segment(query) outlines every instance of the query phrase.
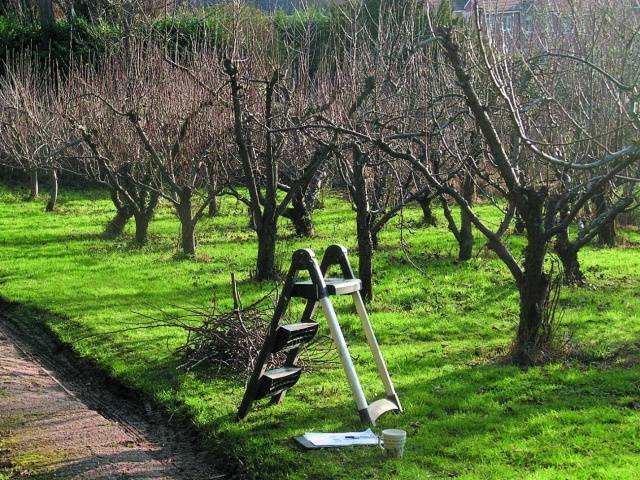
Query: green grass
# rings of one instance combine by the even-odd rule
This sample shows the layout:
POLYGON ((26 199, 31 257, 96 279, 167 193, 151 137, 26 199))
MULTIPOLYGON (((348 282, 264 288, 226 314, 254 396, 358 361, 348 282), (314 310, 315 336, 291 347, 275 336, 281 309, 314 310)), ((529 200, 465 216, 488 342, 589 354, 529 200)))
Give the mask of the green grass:
MULTIPOLYGON (((0 188, 0 294, 9 300, 50 311, 55 315, 38 315, 28 306, 14 311, 24 321, 44 323, 83 356, 97 360, 110 374, 175 412, 190 416, 214 449, 242 459, 250 474, 259 479, 327 479, 532 478, 639 478, 640 447, 640 255, 637 248, 640 234, 628 232, 624 249, 585 249, 580 258, 592 288, 565 289, 562 296, 563 327, 586 354, 586 359, 521 370, 495 361, 496 353, 510 344, 516 323, 518 298, 507 270, 485 249, 476 249, 475 259, 462 265, 454 261, 456 246, 442 219, 438 228, 420 228, 416 209, 406 210, 404 230, 395 221, 384 230, 375 260, 375 299, 369 311, 406 413, 383 417, 379 427, 399 427, 409 432, 405 459, 385 461, 377 448, 300 452, 289 438, 307 431, 341 431, 362 428, 341 370, 305 374, 280 406, 259 404, 244 423, 233 420, 243 389, 241 380, 209 377, 206 373, 175 370, 179 361, 174 352, 185 336, 176 329, 135 330, 112 336, 93 336, 144 321, 136 312, 155 315, 159 308, 174 312, 177 305, 205 306, 214 294, 221 309, 230 307, 229 274, 236 271, 245 304, 269 291, 273 285, 249 281, 256 253, 255 235, 246 226, 246 207, 226 198, 219 218, 204 220, 199 227, 198 260, 188 260, 175 255, 178 224, 169 208, 161 208, 151 226, 151 243, 140 250, 131 246, 129 237, 111 242, 100 238, 103 226, 114 212, 104 192, 63 193, 57 214, 44 214, 43 202, 26 202, 15 192, 0 188), (411 266, 401 246, 401 234, 410 257, 419 270, 411 266)), ((355 253, 354 221, 349 206, 334 198, 326 198, 326 208, 317 212, 317 237, 312 240, 295 239, 284 221, 277 255, 285 267, 294 248, 312 246, 320 256, 324 247, 338 241, 355 253)), ((347 303, 340 301, 337 308, 369 398, 382 394, 356 318, 347 303)), ((481 213, 489 220, 499 221, 488 208, 481 213)), ((513 236, 514 246, 523 243, 513 236)))

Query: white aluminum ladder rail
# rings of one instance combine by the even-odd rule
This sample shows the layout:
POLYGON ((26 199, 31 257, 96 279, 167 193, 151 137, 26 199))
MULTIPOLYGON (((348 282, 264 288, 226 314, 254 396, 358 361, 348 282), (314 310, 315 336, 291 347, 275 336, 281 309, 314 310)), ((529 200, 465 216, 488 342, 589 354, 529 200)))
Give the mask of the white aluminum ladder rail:
MULTIPOLYGON (((392 382, 360 292, 362 283, 358 280, 359 287, 350 293, 353 299, 356 310, 359 317, 370 349, 373 355, 378 374, 384 386, 386 398, 377 400, 368 404, 345 340, 336 314, 329 296, 321 297, 320 302, 334 342, 335 343, 361 418, 363 422, 369 422, 375 425, 376 420, 383 414, 389 411, 401 412, 402 408, 392 382)), ((327 250, 323 258, 321 270, 324 277, 326 275, 330 266, 336 264, 340 265, 343 277, 342 279, 325 279, 329 285, 336 283, 336 294, 340 294, 339 280, 356 280, 348 260, 346 248, 340 245, 332 245, 327 250)))

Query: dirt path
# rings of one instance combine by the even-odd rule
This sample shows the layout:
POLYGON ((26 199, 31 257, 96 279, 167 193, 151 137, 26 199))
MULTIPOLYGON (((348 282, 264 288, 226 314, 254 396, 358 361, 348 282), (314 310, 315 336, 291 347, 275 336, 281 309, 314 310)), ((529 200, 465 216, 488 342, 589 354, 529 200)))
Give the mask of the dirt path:
POLYGON ((67 355, 52 352, 44 345, 25 340, 24 334, 0 315, 0 480, 7 478, 76 479, 201 479, 230 478, 216 473, 209 453, 196 450, 190 438, 181 438, 180 429, 169 428, 165 419, 129 399, 121 397, 73 365, 67 355))

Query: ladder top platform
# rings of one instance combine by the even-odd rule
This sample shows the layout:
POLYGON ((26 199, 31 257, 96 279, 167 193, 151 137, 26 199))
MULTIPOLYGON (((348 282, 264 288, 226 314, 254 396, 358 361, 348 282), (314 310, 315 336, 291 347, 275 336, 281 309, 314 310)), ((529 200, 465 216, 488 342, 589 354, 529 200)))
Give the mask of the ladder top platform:
MULTIPOLYGON (((360 291, 362 287, 361 279, 325 278, 327 295, 345 295, 360 291)), ((292 296, 296 297, 311 298, 318 298, 317 286, 310 280, 297 280, 293 287, 292 296)))

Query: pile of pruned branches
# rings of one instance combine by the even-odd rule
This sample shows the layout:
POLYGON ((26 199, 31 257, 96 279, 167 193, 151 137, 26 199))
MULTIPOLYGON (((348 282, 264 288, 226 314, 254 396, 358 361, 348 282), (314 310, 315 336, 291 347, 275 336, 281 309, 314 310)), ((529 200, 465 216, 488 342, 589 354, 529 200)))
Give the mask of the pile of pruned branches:
MULTIPOLYGON (((211 369, 216 374, 236 374, 247 377, 251 373, 269 330, 272 316, 274 303, 271 293, 247 307, 242 306, 233 274, 231 282, 234 305, 232 311, 218 313, 215 302, 208 310, 185 309, 186 315, 176 316, 164 321, 164 325, 178 327, 188 332, 186 342, 177 350, 184 361, 177 367, 189 370, 199 367, 211 369)), ((318 337, 303 349, 298 364, 306 369, 317 369, 337 364, 337 358, 331 343, 327 337, 318 337)), ((270 358, 269 365, 283 365, 286 353, 280 352, 270 358)))
POLYGON ((229 312, 217 312, 214 304, 209 311, 193 312, 202 318, 202 322, 197 325, 184 324, 180 327, 187 331, 187 340, 178 350, 185 361, 179 367, 189 370, 199 366, 214 368, 216 374, 227 373, 234 373, 244 375, 249 375, 253 368, 268 331, 271 318, 268 297, 264 297, 257 302, 245 308, 239 305, 229 312))

